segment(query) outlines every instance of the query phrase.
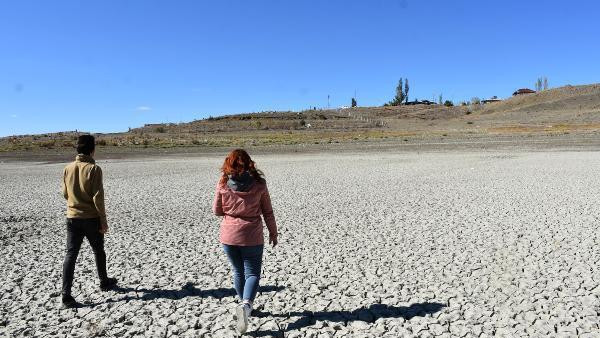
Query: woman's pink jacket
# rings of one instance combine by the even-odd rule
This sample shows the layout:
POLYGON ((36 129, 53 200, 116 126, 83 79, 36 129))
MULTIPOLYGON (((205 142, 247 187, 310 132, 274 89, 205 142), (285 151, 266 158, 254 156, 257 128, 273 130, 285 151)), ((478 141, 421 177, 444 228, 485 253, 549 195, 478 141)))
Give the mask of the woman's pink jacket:
POLYGON ((251 246, 264 244, 262 215, 270 234, 277 234, 277 228, 269 193, 266 183, 255 182, 248 192, 235 191, 229 188, 227 185, 217 184, 214 202, 212 209, 215 215, 220 216, 224 216, 220 226, 220 241, 222 244, 243 246, 251 246))

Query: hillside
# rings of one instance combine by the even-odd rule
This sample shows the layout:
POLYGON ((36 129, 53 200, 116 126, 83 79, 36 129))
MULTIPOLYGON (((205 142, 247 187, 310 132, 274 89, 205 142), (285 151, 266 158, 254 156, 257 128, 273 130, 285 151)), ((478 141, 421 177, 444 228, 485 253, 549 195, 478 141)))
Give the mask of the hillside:
POLYGON ((565 129, 579 129, 583 128, 598 129, 600 122, 600 84, 580 86, 567 86, 540 92, 535 94, 514 97, 504 101, 484 106, 476 117, 479 122, 490 126, 497 127, 514 125, 524 127, 544 127, 548 128, 560 125, 565 129))
MULTIPOLYGON (((417 105, 378 107, 363 107, 323 110, 310 110, 299 112, 264 112, 215 117, 178 124, 150 124, 121 133, 107 134, 96 134, 99 146, 113 148, 141 147, 148 148, 240 146, 334 143, 386 139, 406 139, 436 136, 449 137, 471 135, 553 134, 560 133, 595 133, 600 131, 600 84, 567 86, 510 98, 491 104, 448 107, 440 105, 417 105)), ((79 132, 63 132, 50 134, 17 136, 0 138, 0 151, 7 152, 71 148, 79 132)))

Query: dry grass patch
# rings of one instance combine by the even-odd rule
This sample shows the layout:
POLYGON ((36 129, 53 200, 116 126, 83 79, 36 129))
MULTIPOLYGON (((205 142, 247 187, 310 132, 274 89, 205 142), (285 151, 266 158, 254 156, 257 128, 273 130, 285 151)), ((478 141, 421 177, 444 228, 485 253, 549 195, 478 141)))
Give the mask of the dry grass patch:
POLYGON ((559 133, 564 132, 587 131, 600 131, 600 123, 578 124, 572 124, 558 123, 560 124, 546 125, 517 125, 493 127, 485 129, 492 134, 503 134, 526 133, 559 133))

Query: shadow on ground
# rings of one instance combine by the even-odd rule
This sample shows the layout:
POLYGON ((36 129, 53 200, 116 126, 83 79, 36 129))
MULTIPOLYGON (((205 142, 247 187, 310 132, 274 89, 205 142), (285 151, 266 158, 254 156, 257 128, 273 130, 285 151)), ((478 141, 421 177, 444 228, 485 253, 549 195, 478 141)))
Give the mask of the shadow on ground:
MULTIPOLYGON (((188 282, 180 289, 148 289, 144 288, 116 287, 112 290, 118 293, 129 293, 134 292, 137 296, 130 296, 128 295, 122 298, 115 299, 114 302, 136 300, 149 301, 157 299, 163 299, 178 300, 189 297, 199 297, 203 298, 212 297, 217 299, 221 299, 227 297, 233 297, 237 295, 233 288, 225 288, 205 289, 197 288, 194 283, 188 282)), ((266 286, 259 286, 259 293, 277 292, 283 290, 283 286, 266 285, 266 286)), ((93 306, 99 304, 90 304, 87 306, 93 306)), ((111 302, 109 299, 107 302, 111 302)))
POLYGON ((295 321, 289 324, 285 327, 281 327, 279 331, 271 330, 257 331, 246 334, 253 337, 261 337, 268 336, 283 337, 284 332, 295 330, 314 325, 318 319, 318 321, 336 322, 345 325, 358 320, 368 322, 373 322, 381 318, 403 318, 407 320, 417 316, 424 316, 428 314, 436 313, 447 305, 434 302, 431 303, 427 302, 425 303, 416 303, 406 307, 399 307, 382 304, 374 304, 368 307, 364 307, 350 311, 319 311, 313 312, 309 311, 293 312, 282 314, 274 314, 269 312, 257 311, 253 311, 253 316, 260 317, 290 318, 301 317, 295 321))

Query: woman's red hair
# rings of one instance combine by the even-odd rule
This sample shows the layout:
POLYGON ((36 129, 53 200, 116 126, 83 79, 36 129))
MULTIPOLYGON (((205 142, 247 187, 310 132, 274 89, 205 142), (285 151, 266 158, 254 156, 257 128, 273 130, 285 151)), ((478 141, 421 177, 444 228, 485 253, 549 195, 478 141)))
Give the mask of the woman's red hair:
POLYGON ((251 174, 256 181, 260 182, 264 182, 263 173, 255 167, 255 163, 246 151, 242 149, 236 149, 231 151, 225 159, 223 164, 221 168, 222 176, 220 180, 220 184, 226 184, 230 176, 237 176, 243 174, 246 170, 251 174))

